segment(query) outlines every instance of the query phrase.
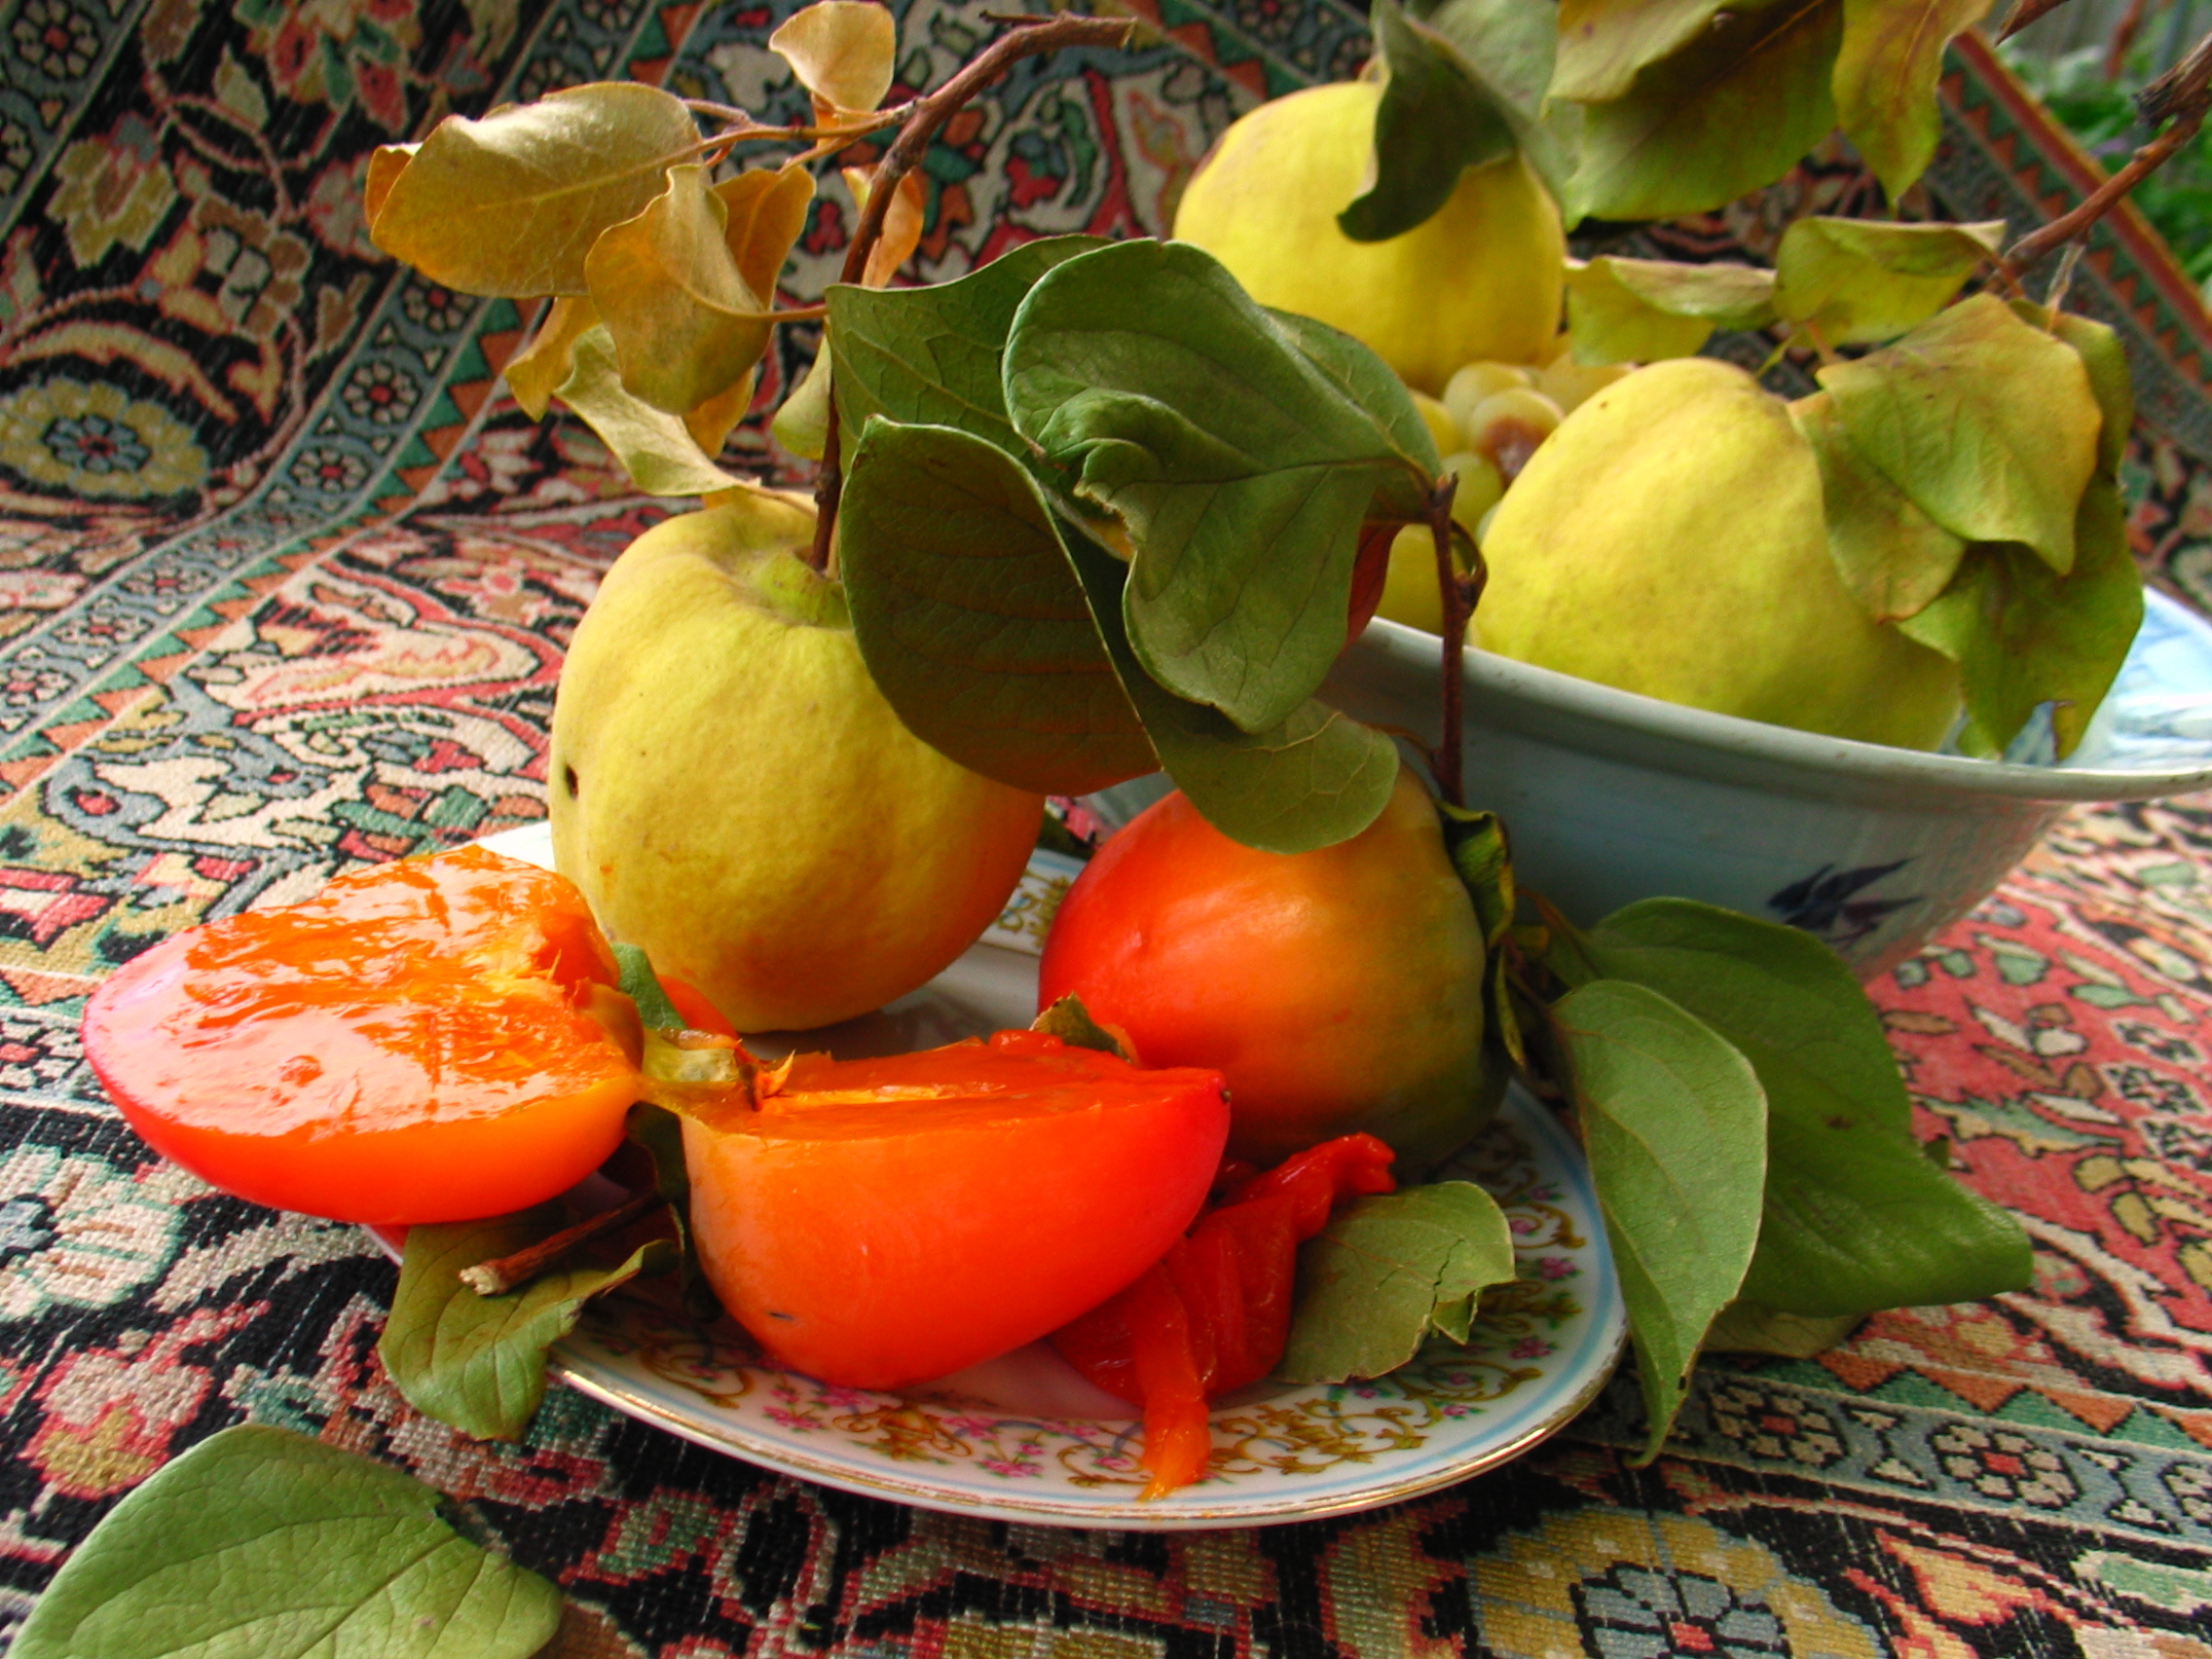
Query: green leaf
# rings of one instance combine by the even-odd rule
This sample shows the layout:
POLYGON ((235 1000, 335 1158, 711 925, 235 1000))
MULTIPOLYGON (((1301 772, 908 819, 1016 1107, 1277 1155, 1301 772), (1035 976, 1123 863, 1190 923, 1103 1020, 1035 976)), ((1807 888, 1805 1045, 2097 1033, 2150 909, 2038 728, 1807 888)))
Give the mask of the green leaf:
POLYGON ((1372 10, 1379 52, 1387 69, 1374 131, 1375 177, 1366 192, 1338 217, 1345 234, 1358 240, 1380 240, 1407 232, 1429 217, 1451 197, 1465 169, 1490 165, 1521 152, 1556 197, 1570 173, 1581 120, 1570 105, 1546 108, 1545 93, 1553 71, 1556 32, 1550 9, 1525 0, 1454 0, 1406 8, 1382 0, 1372 10))
POLYGON ((1581 935, 1579 945, 1600 977, 1632 981, 1657 991, 1741 1050, 1751 1044, 1788 1060, 1847 1103, 1854 1114, 1901 1134, 1910 1129, 1910 1104, 1878 1013, 1842 958, 1804 931, 1691 900, 1656 897, 1617 910, 1581 935))
POLYGON ((2130 371, 2119 337, 2109 326, 2079 314, 2060 312, 2049 316, 2050 332, 2075 350, 2083 359, 2101 419, 2098 446, 2098 468, 2110 480, 2117 480, 2134 420, 2134 400, 2130 371))
POLYGON ((1741 1290, 1744 1299, 1783 1313, 1814 1318, 1857 1316, 1890 1307, 1954 1304, 2028 1287, 2033 1273, 2028 1236, 2012 1216, 1936 1167, 1911 1136, 1851 1110, 1851 1104, 1785 1056, 1748 1042, 1742 1046, 1765 1085, 1769 1103, 1768 1175, 1758 1248, 1741 1290))
POLYGON ((2007 229, 2003 220, 1969 224, 1928 223, 1902 224, 1815 216, 1796 220, 1785 231, 1778 250, 1774 309, 1783 318, 1802 322, 1828 346, 1876 343, 1905 333, 1942 309, 1975 269, 1995 256, 2007 229))
POLYGON ((1627 1309, 1649 1422, 1641 1461, 1656 1456, 1683 1400, 1701 1343, 1715 1314, 1735 1297, 1751 1258, 1759 1228, 1759 1201, 1765 1174, 1766 1103, 1751 1064, 1728 1043, 1666 997, 1641 985, 1601 978, 1581 986, 1554 1005, 1554 1021, 1567 1050, 1585 1143, 1627 1309))
POLYGON ((1403 447, 1396 423, 1382 421, 1307 355, 1210 255, 1187 243, 1122 242, 1067 261, 1038 282, 1018 309, 1005 357, 1006 399, 1016 428, 1053 462, 1076 472, 1076 491, 1123 516, 1136 549, 1124 602, 1129 638, 1147 672, 1174 696, 1215 707, 1245 733, 1266 732, 1296 715, 1341 653, 1359 527, 1382 491, 1386 511, 1417 517, 1433 472, 1403 447))
POLYGON ((1359 1199, 1338 1210, 1322 1232, 1300 1248, 1292 1327, 1275 1377, 1289 1382, 1334 1382, 1382 1376, 1411 1361, 1431 1330, 1442 1329, 1463 1343, 1480 1292, 1516 1276, 1511 1235, 1505 1216, 1488 1193, 1471 1183, 1451 1180, 1359 1199))
POLYGON ((825 344, 798 383, 780 405, 770 424, 771 436, 787 451, 803 459, 819 461, 825 457, 832 373, 832 356, 825 337, 825 344))
POLYGON ((611 226, 598 238, 585 262, 586 277, 593 303, 614 345, 624 388, 659 410, 680 416, 734 385, 761 359, 774 325, 763 303, 745 282, 727 241, 728 209, 710 186, 705 166, 687 164, 667 169, 667 188, 634 217, 611 226))
POLYGON ((1847 137, 1878 177, 1893 203, 1922 175, 1934 155, 1940 132, 1936 89, 1947 45, 1989 11, 1992 0, 1844 0, 1844 29, 1832 80, 1835 107, 1847 137))
MULTIPOLYGON (((676 1233, 680 1287, 688 1302, 710 1313, 714 1302, 697 1260, 689 1214, 690 1188, 679 1114, 651 1100, 640 1100, 628 1108, 624 1146, 610 1169, 617 1180, 637 1191, 648 1185, 663 1198, 676 1233)), ((670 999, 643 948, 616 942, 612 947, 619 973, 618 988, 631 999, 639 1016, 642 1039, 641 1070, 649 1086, 687 1083, 735 1081, 737 1056, 729 1051, 682 1051, 669 1040, 688 1023, 670 999), (720 1061, 706 1078, 696 1076, 708 1059, 720 1061)), ((663 1264, 648 1260, 645 1267, 657 1272, 663 1264)))
POLYGON ((1028 451, 1008 418, 1003 384, 1003 352, 1016 309, 1042 276, 1073 257, 1109 245, 1103 239, 1070 236, 1028 241, 966 276, 941 284, 908 289, 833 285, 827 294, 841 429, 859 435, 875 414, 905 424, 956 427, 1017 457, 1028 451))
POLYGON ((1589 215, 1617 220, 1661 218, 1711 210, 1779 178, 1835 125, 1830 77, 1842 27, 1841 0, 1777 0, 1766 7, 1724 8, 1676 53, 1641 69, 1628 92, 1613 100, 1586 105, 1581 166, 1570 184, 1569 220, 1589 215))
POLYGON ((1738 1300, 1722 1310, 1708 1333, 1707 1346, 1712 1351, 1760 1353, 1794 1358, 1811 1358, 1841 1344, 1862 1321, 1862 1315, 1856 1314, 1815 1319, 1780 1312, 1738 1300))
POLYGON ((1337 218, 1344 235, 1357 241, 1379 241, 1404 234, 1432 216, 1455 192, 1462 170, 1510 157, 1516 148, 1513 131, 1466 60, 1433 30, 1409 18, 1394 0, 1373 0, 1370 15, 1378 51, 1388 70, 1374 127, 1374 181, 1337 218))
POLYGON ((646 1030, 682 1029, 687 1023, 668 997, 645 950, 633 944, 615 943, 612 947, 619 975, 618 987, 636 1006, 641 1024, 646 1030))
POLYGON ((2065 572, 2075 561, 2074 519, 2094 467, 2101 418, 2082 357, 2064 343, 2021 320, 2001 300, 1983 293, 1952 306, 1885 350, 1820 369, 1817 376, 1860 455, 1940 527, 1969 541, 2015 541, 2030 545, 2054 571, 2065 572))
POLYGON ((1494 812, 1469 810, 1440 801, 1437 805, 1448 854, 1470 897, 1482 930, 1486 950, 1497 945, 1511 926, 1515 910, 1516 893, 1506 826, 1494 812))
MULTIPOLYGON (((679 1114, 649 1100, 633 1103, 626 1118, 626 1137, 649 1167, 650 1184, 663 1199, 676 1233, 679 1289, 687 1306, 701 1317, 710 1318, 721 1310, 698 1262, 689 1210, 690 1188, 679 1114)), ((648 1258, 642 1271, 661 1272, 666 1263, 648 1258)))
POLYGON ((2076 530, 2077 551, 2073 571, 2060 577, 2028 548, 1999 543, 1971 548, 1951 588, 1917 615, 1898 625, 1910 637, 1960 664, 1969 721, 1961 744, 1970 755, 2000 756, 2042 702, 2052 701, 2057 754, 2070 755, 2119 672, 2143 616, 2142 580, 2128 546, 2124 507, 2115 487, 2099 476, 2083 491, 2076 530))
POLYGON ((167 1463, 125 1497, 66 1561, 14 1637, 11 1659, 527 1659, 551 1640, 561 1619, 561 1595, 547 1580, 461 1537, 440 1516, 441 1494, 398 1471, 288 1430, 246 1423, 223 1430, 167 1463))
POLYGON ((1578 161, 1583 117, 1577 105, 1548 96, 1559 45, 1556 11, 1537 0, 1445 0, 1411 8, 1433 32, 1455 49, 1512 130, 1518 150, 1556 200, 1562 197, 1578 161))
POLYGON ((1673 55, 1704 32, 1728 0, 1561 0, 1557 21, 1556 68, 1548 89, 1552 97, 1578 102, 1605 102, 1629 92, 1640 71, 1673 55))
POLYGON ((1379 817, 1394 788, 1399 764, 1396 750, 1387 735, 1310 699, 1277 727, 1259 734, 1242 732, 1213 709, 1176 698, 1154 682, 1136 660, 1122 621, 1125 567, 1085 535, 1067 527, 1062 539, 1083 585, 1101 637, 1164 769, 1205 819, 1232 838, 1262 850, 1285 853, 1309 851, 1349 838, 1379 817))
POLYGON ((518 298, 586 292, 585 259, 605 229, 636 215, 663 190, 669 166, 694 160, 700 139, 695 120, 678 96, 640 82, 604 82, 549 92, 526 104, 502 106, 479 120, 449 115, 387 184, 369 229, 376 245, 437 282, 465 293, 518 298))
POLYGON ((659 496, 703 496, 725 490, 754 488, 750 481, 721 470, 699 446, 681 416, 665 413, 637 397, 622 387, 614 347, 604 324, 585 330, 571 343, 571 370, 555 394, 599 435, 643 493, 659 496))
POLYGON ((1031 1031, 1059 1037, 1066 1045, 1108 1053, 1134 1064, 1135 1057, 1120 1035, 1095 1021, 1078 995, 1069 994, 1057 999, 1032 1021, 1031 1031))
POLYGON ((1740 1294, 1777 1312, 1819 1317, 1857 1315, 1886 1308, 1972 1300, 2025 1285, 2029 1244, 2016 1222, 1936 1167, 1910 1134, 1910 1106, 1877 1012, 1840 957, 1802 931, 1686 900, 1655 899, 1630 905, 1590 929, 1580 943, 1601 974, 1654 989, 1728 1042, 1751 1064, 1767 1100, 1768 1153, 1757 1248, 1740 1294))
POLYGON ((1484 985, 1490 1031, 1515 1065, 1526 1065, 1526 1051, 1506 972, 1507 958, 1502 944, 1514 922, 1517 897, 1506 826, 1496 814, 1460 808, 1440 800, 1437 805, 1449 857, 1468 892, 1485 943, 1484 985))
MULTIPOLYGON (((1409 395, 1404 382, 1378 356, 1355 337, 1316 319, 1272 308, 1262 308, 1301 354, 1385 431, 1398 450, 1412 459, 1423 478, 1439 476, 1444 467, 1430 427, 1409 395)), ((1394 478, 1378 504, 1425 520, 1425 492, 1402 489, 1394 478)))
POLYGON ((396 1388, 417 1409, 467 1434, 486 1439, 518 1440, 543 1398, 548 1348, 572 1329, 586 1300, 645 1272, 674 1266, 675 1247, 665 1238, 646 1242, 614 1267, 587 1264, 554 1268, 505 1295, 484 1297, 461 1283, 458 1275, 465 1268, 513 1253, 559 1232, 568 1220, 556 1204, 479 1221, 419 1226, 408 1231, 397 1293, 378 1351, 396 1388))
POLYGON ((1822 472, 1825 520, 1832 561, 1844 584, 1874 620, 1888 622, 1918 614, 1951 584, 1969 544, 1935 523, 1863 459, 1836 416, 1832 397, 1824 390, 1789 405, 1792 418, 1813 450, 1822 472))
POLYGON ((1569 262, 1567 272, 1568 327, 1575 360, 1584 363, 1645 362, 1696 354, 1716 328, 1756 329, 1773 322, 1774 273, 1725 261, 1702 265, 1601 256, 1585 262, 1569 262))
POLYGON ((858 642, 871 677, 911 732, 961 764, 1014 787, 1045 793, 1083 794, 1157 770, 1159 762, 1102 643, 1045 501, 1023 468, 987 442, 951 427, 900 424, 880 417, 871 420, 851 456, 839 515, 839 554, 858 642))

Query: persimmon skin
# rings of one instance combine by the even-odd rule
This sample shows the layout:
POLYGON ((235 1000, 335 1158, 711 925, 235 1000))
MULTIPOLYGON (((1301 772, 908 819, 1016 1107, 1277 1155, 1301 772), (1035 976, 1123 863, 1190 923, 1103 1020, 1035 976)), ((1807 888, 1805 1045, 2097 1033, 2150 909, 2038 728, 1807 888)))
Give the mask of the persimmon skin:
POLYGON ((1332 1137, 1366 1131, 1390 1144, 1404 1172, 1428 1169, 1482 1125, 1496 1101, 1483 1075, 1482 936, 1471 903, 1445 852, 1437 812, 1419 781, 1403 769, 1384 812, 1356 837, 1308 854, 1282 855, 1243 847, 1207 824, 1182 793, 1169 793, 1113 835, 1072 885, 1053 921, 1040 965, 1040 1007, 1073 993, 1098 1021, 1125 1033, 1145 1065, 1218 1067, 1228 1079, 1233 1114, 1230 1154, 1268 1166, 1332 1137))
POLYGON ((1229 1118, 1218 1073, 1196 1070, 1142 1072, 1115 1058, 1023 1031, 913 1054, 843 1064, 802 1056, 756 1110, 682 1122, 693 1234, 707 1277, 724 1306, 778 1363, 835 1385, 887 1390, 949 1374, 1037 1340, 1131 1282, 1157 1260, 1198 1213, 1218 1164, 1229 1118))
POLYGON ((94 992, 83 1022, 89 1059, 129 1124, 155 1149, 214 1186, 263 1205, 364 1224, 408 1225, 503 1214, 550 1198, 592 1172, 618 1145, 641 1084, 634 1059, 587 1010, 617 978, 611 955, 573 886, 555 874, 476 847, 341 876, 302 905, 242 913, 180 933, 134 959, 94 992))

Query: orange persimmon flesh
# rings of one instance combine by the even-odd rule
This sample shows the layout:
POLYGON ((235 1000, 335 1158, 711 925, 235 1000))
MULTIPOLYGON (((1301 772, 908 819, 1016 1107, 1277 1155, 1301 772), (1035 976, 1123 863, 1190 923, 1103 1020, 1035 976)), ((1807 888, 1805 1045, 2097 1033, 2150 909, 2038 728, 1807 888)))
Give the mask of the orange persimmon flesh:
POLYGON ((843 1062, 810 1054, 759 1077, 756 1105, 684 1119, 693 1233, 708 1279, 726 1308, 779 1363, 836 1385, 887 1389, 946 1375, 1037 1340, 1128 1284, 1153 1265, 1199 1212, 1221 1156, 1230 1118, 1219 1073, 1194 1068, 1152 1071, 1035 1032, 1012 1031, 908 1055, 843 1062))
POLYGON ((259 1203, 346 1221, 411 1225, 512 1212, 551 1198, 593 1171, 618 1144, 641 1080, 621 1028, 615 961, 576 890, 559 875, 476 847, 346 874, 301 904, 236 915, 179 933, 134 959, 92 994, 83 1025, 90 1061, 128 1121, 152 1147, 217 1187, 259 1203))

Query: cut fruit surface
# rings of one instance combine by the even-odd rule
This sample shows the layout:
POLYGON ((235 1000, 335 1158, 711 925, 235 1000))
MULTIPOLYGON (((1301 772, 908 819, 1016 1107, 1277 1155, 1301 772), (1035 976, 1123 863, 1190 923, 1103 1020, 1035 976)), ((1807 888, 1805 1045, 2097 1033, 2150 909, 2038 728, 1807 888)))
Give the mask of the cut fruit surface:
POLYGON ((1123 1288, 1158 1260, 1199 1211, 1220 1158, 1230 1117, 1219 1073, 1195 1069, 1149 1071, 1035 1032, 1006 1032, 919 1053, 845 1063, 805 1055, 759 1079, 759 1107, 686 1118, 683 1131, 695 1237, 708 1277, 724 1305, 778 1362, 841 1386, 888 1388, 939 1377, 1032 1342, 1123 1288))
POLYGON ((559 875, 476 847, 343 875, 306 903, 233 916, 177 934, 136 958, 94 992, 83 1022, 89 1058, 128 1121, 156 1149, 212 1184, 256 1202, 347 1221, 398 1224, 466 1219, 517 1210, 551 1198, 590 1173, 615 1147, 640 1086, 634 1055, 619 1037, 630 1005, 614 990, 614 960, 574 888, 559 875))

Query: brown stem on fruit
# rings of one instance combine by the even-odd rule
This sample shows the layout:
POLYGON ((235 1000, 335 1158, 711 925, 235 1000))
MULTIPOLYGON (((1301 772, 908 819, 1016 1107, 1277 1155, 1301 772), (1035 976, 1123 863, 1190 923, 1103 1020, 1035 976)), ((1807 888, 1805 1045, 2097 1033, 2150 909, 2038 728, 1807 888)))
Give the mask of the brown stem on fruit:
MULTIPOLYGON (((993 18, 1010 28, 932 93, 916 99, 891 146, 875 169, 843 264, 840 280, 848 284, 860 282, 882 230, 889 207, 903 177, 921 162, 936 134, 951 117, 1020 59, 1076 45, 1121 46, 1135 26, 1135 18, 1097 18, 1067 14, 1048 18, 1025 15, 993 18)), ((808 561, 817 571, 828 571, 841 483, 833 380, 824 456, 816 486, 817 523, 815 541, 808 561)))
POLYGON ((2018 240, 2004 256, 2003 265, 2016 279, 2060 245, 2084 236, 2145 177, 2195 137, 2212 106, 2212 34, 2206 35, 2181 63, 2141 92, 2136 100, 2139 112, 2147 123, 2171 122, 2161 133, 2136 151, 2130 161, 2072 210, 2018 240))
POLYGON ((660 1207, 666 1201, 656 1190, 636 1194, 621 1204, 593 1216, 519 1251, 461 1270, 458 1275, 461 1283, 485 1297, 504 1294, 531 1280, 576 1248, 627 1227, 660 1207))
POLYGON ((1480 580, 1471 585, 1458 570, 1453 549, 1455 532, 1459 529, 1451 512, 1457 486, 1457 475, 1449 473, 1437 480, 1430 495, 1428 522, 1434 543, 1442 616, 1441 696, 1442 710, 1440 740, 1430 758, 1440 795, 1450 806, 1465 807, 1462 769, 1463 649, 1468 622, 1480 591, 1480 580))

